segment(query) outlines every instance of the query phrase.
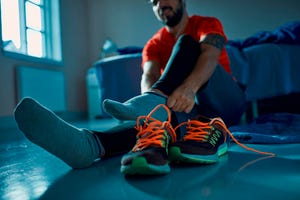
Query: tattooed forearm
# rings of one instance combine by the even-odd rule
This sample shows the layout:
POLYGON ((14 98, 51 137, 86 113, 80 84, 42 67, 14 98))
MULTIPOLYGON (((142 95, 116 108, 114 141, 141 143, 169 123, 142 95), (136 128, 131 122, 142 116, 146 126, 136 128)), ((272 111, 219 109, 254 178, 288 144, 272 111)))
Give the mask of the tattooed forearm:
POLYGON ((208 34, 201 42, 201 43, 211 45, 217 48, 222 50, 224 48, 225 42, 225 38, 222 36, 218 34, 208 34))

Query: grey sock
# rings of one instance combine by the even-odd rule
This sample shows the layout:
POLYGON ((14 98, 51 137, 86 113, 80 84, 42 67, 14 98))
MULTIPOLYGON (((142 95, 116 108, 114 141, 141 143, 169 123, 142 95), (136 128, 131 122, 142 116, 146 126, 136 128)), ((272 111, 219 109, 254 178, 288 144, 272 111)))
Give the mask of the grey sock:
POLYGON ((32 142, 43 148, 56 156, 73 168, 84 168, 89 166, 105 152, 100 142, 92 132, 84 129, 79 129, 66 122, 49 110, 31 98, 24 98, 17 106, 14 113, 16 121, 20 130, 24 133, 27 138, 32 142))
MULTIPOLYGON (((130 99, 126 102, 122 103, 108 99, 103 100, 103 108, 106 112, 107 113, 113 117, 120 120, 136 120, 137 117, 141 116, 148 115, 151 110, 156 106, 159 104, 166 104, 167 98, 157 93, 153 92, 147 92, 145 93, 130 99)), ((152 117, 153 117, 162 121, 166 120, 167 118, 167 113, 162 109, 160 109, 154 113, 152 117)))

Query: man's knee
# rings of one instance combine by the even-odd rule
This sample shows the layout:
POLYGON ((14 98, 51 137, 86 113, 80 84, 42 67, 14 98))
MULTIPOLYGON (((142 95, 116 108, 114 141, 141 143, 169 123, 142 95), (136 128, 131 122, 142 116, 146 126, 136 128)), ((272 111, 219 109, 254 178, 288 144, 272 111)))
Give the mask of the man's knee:
MULTIPOLYGON (((188 35, 181 35, 178 39, 173 49, 173 52, 171 58, 173 58, 175 54, 176 55, 180 54, 181 56, 180 55, 181 59, 183 57, 185 61, 186 63, 187 61, 186 57, 187 59, 191 61, 191 65, 192 63, 193 67, 198 58, 201 52, 199 42, 195 40, 192 36, 188 35)), ((186 64, 188 64, 187 62, 186 64)))
POLYGON ((184 34, 180 36, 177 41, 177 45, 181 46, 183 45, 187 46, 196 45, 198 46, 199 43, 191 36, 186 34, 184 34))

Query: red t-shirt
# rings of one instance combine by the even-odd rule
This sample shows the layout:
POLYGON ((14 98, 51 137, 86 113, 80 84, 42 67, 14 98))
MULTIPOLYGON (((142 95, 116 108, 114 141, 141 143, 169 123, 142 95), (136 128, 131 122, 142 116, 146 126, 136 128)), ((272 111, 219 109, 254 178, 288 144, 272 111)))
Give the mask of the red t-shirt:
MULTIPOLYGON (((152 38, 147 42, 143 50, 142 59, 142 67, 145 62, 150 60, 154 60, 159 62, 163 72, 165 67, 172 52, 173 47, 176 43, 177 39, 166 30, 166 28, 162 28, 157 32, 156 32, 152 38)), ((205 35, 210 34, 218 34, 222 36, 227 40, 227 37, 225 36, 221 22, 216 18, 211 17, 195 16, 191 16, 185 29, 183 34, 187 34, 192 36, 196 41, 200 41, 205 35)), ((221 53, 219 60, 219 62, 228 73, 231 73, 230 65, 228 56, 226 51, 224 47, 221 53)))

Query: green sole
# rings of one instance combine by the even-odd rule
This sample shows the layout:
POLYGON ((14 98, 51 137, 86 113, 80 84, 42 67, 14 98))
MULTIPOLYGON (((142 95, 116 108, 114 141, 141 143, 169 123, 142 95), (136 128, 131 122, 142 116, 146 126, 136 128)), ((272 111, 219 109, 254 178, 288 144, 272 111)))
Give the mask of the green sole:
POLYGON ((171 147, 169 153, 169 157, 170 161, 174 162, 191 163, 208 164, 212 164, 218 162, 220 156, 221 156, 228 152, 227 151, 228 147, 226 143, 222 145, 219 148, 217 153, 213 155, 201 155, 185 154, 181 152, 179 147, 171 147))
POLYGON ((136 157, 136 159, 135 157, 130 165, 122 165, 120 169, 121 173, 125 174, 134 175, 155 175, 166 174, 170 172, 170 166, 167 164, 159 166, 150 164, 149 165, 144 157, 136 157))

